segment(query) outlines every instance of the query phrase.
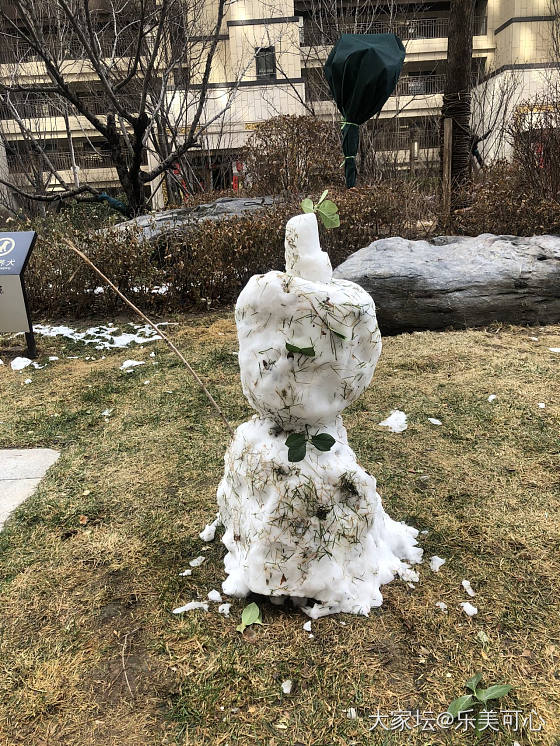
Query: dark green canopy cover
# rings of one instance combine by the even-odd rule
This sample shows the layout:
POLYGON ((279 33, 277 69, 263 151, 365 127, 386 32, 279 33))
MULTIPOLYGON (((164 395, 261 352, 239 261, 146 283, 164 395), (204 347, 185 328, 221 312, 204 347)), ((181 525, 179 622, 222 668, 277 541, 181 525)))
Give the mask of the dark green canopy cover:
POLYGON ((405 49, 399 38, 393 34, 343 34, 332 49, 324 68, 324 72, 334 99, 343 118, 343 150, 345 157, 345 173, 347 188, 356 184, 356 172, 355 157, 358 151, 360 125, 379 112, 395 88, 401 71, 405 56, 405 49))

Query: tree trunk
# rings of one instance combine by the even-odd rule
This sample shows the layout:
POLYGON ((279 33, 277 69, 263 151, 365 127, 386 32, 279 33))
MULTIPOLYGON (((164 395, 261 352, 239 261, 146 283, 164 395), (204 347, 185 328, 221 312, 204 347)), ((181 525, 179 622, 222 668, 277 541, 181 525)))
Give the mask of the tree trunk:
POLYGON ((447 118, 453 119, 452 138, 451 182, 452 193, 451 204, 452 208, 460 207, 458 193, 468 180, 470 173, 471 131, 470 127, 471 105, 471 88, 472 82, 471 71, 474 13, 475 0, 451 0, 451 5, 448 38, 447 75, 443 98, 440 134, 441 151, 443 147, 443 121, 447 118))

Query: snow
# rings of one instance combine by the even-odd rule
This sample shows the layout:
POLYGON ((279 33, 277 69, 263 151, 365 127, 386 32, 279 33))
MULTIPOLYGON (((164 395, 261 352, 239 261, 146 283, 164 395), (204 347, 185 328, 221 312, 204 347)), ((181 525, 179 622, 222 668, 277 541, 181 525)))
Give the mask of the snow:
POLYGON ((465 614, 472 617, 478 613, 478 609, 469 602, 461 602, 459 605, 461 606, 465 614))
POLYGON ((0 358, 0 366, 5 364, 3 362, 0 358))
POLYGON ((560 347, 550 347, 549 350, 555 353, 560 353, 560 347))
POLYGON ((540 409, 544 409, 546 406, 546 404, 542 402, 540 402, 539 401, 538 406, 540 409))
POLYGON ((112 408, 108 408, 101 412, 101 416, 104 417, 109 417, 112 413, 115 410, 112 408))
POLYGON ((346 712, 346 717, 349 719, 353 719, 351 720, 357 719, 357 712, 355 708, 351 707, 352 708, 348 708, 346 712))
POLYGON ((529 338, 533 341, 538 341, 539 339, 538 337, 532 336, 529 338))
POLYGON ((32 360, 28 358, 24 357, 15 357, 11 362, 11 369, 15 371, 22 370, 32 364, 32 360))
POLYGON ((190 567, 197 567, 201 565, 205 562, 206 558, 203 556, 199 556, 189 562, 190 567))
POLYGON ((32 383, 32 379, 30 378, 28 378, 24 380, 24 384, 30 384, 32 383))
POLYGON ((471 597, 475 596, 475 592, 472 588, 470 582, 467 580, 462 580, 462 586, 467 593, 471 597))
POLYGON ((307 632, 311 632, 311 619, 303 624, 303 630, 307 632))
POLYGON ((50 362, 59 360, 59 357, 57 356, 49 356, 48 359, 50 362))
POLYGON ((218 612, 223 615, 227 617, 229 616, 231 605, 230 603, 222 603, 218 608, 218 612))
POLYGON ((428 420, 431 424, 438 426, 442 425, 442 422, 438 419, 429 417, 428 420))
POLYGON ((431 556, 429 566, 432 571, 437 573, 441 567, 446 561, 445 559, 437 556, 431 556))
POLYGON ((287 695, 291 694, 293 684, 291 680, 287 680, 283 681, 281 685, 282 692, 287 695))
POLYGON ((399 410, 392 410, 388 418, 379 423, 380 426, 389 428, 392 432, 399 433, 407 429, 407 415, 403 412, 399 410))
POLYGON ((206 525, 202 532, 199 533, 199 536, 202 541, 209 542, 213 541, 215 537, 215 533, 218 525, 219 525, 219 517, 217 516, 213 523, 206 525))
POLYGON ((85 344, 93 344, 96 349, 125 348, 132 344, 142 344, 157 340, 161 338, 150 325, 129 324, 125 325, 133 328, 133 332, 120 332, 119 327, 112 324, 90 327, 82 332, 67 326, 57 326, 42 324, 34 325, 35 334, 50 337, 61 337, 85 344))
POLYGON ((212 589, 208 594, 208 600, 213 602, 220 603, 222 602, 222 597, 218 590, 212 589))
POLYGON ((439 608, 442 612, 447 613, 447 604, 443 602, 439 601, 440 602, 436 602, 435 606, 439 608))
POLYGON ((146 362, 133 360, 131 359, 132 360, 128 360, 124 361, 120 367, 120 370, 126 370, 145 364, 145 363, 146 362))
POLYGON ((497 400, 497 395, 493 394, 491 394, 488 398, 488 402, 493 402, 496 398, 497 400))
POLYGON ((308 214, 289 221, 286 230, 287 273, 274 271, 252 277, 238 297, 235 313, 239 342, 239 362, 243 392, 257 414, 238 427, 225 456, 225 472, 218 490, 219 515, 225 531, 222 540, 228 551, 224 560, 227 577, 221 588, 226 595, 242 598, 252 592, 272 597, 287 596, 312 619, 340 612, 365 614, 382 603, 381 587, 398 576, 407 582, 417 582, 418 576, 410 567, 422 559, 422 549, 416 544, 417 530, 391 518, 383 509, 374 478, 360 466, 348 440, 340 413, 368 387, 382 349, 373 300, 359 285, 343 280, 330 280, 330 269, 317 241, 316 215, 308 214), (287 436, 299 433, 330 435, 335 442, 327 452, 308 442, 303 460, 288 461, 287 436))
POLYGON ((187 569, 179 573, 180 576, 188 576, 192 575, 192 569, 187 569))
POLYGON ((172 613, 177 614, 189 611, 198 609, 202 609, 208 612, 208 603, 204 602, 192 601, 181 607, 174 609, 172 613))

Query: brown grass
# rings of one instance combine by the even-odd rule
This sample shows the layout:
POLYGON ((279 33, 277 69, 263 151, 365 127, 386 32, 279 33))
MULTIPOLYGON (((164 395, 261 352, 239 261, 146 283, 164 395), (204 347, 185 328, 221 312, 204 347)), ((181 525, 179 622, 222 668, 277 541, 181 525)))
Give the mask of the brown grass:
MULTIPOLYGON (((205 549, 197 534, 212 517, 227 439, 221 424, 176 359, 158 342, 135 350, 99 352, 59 340, 40 339, 41 362, 51 353, 62 357, 41 370, 19 373, 0 366, 0 447, 56 447, 63 453, 36 493, 17 512, 0 535, 0 743, 4 746, 75 746, 240 745, 474 744, 473 734, 371 731, 370 713, 407 709, 443 711, 473 673, 483 671, 486 685, 504 681, 515 687, 502 707, 537 712, 547 722, 543 733, 490 733, 485 743, 556 744, 560 730, 559 516, 558 356, 547 349, 560 346, 560 327, 533 329, 499 327, 486 330, 405 335, 384 340, 384 351, 371 388, 346 414, 350 439, 365 467, 377 476, 386 509, 393 516, 430 532, 420 537, 427 558, 436 554, 448 560, 437 575, 422 565, 420 582, 413 591, 397 580, 384 588, 385 603, 367 618, 344 615, 313 622, 313 640, 301 628, 306 619, 297 610, 276 608, 259 598, 265 626, 236 633, 243 602, 233 602, 231 617, 197 611, 178 617, 169 613, 175 606, 204 596, 223 581, 223 548, 218 540, 205 549), (409 428, 398 436, 376 426, 395 407, 409 414, 409 428), (479 614, 470 620, 460 610, 463 577, 472 581, 479 614), (187 579, 177 575, 201 552, 209 559, 187 579), (147 361, 128 375, 117 368, 127 357, 147 361), (289 677, 295 683, 290 696, 282 695, 280 683, 289 677), (434 607, 439 599, 448 603, 448 615, 434 607), (439 417, 444 426, 432 427, 426 417, 439 417), (357 709, 357 720, 345 717, 349 707, 357 709), (99 413, 115 408, 107 423, 99 413)), ((251 416, 238 382, 235 332, 230 313, 182 318, 172 332, 236 424, 251 416)))

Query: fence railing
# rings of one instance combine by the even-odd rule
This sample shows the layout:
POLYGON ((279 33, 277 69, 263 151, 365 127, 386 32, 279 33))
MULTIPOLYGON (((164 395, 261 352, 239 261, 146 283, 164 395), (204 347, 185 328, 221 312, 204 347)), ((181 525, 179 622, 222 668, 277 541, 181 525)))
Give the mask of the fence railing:
MULTIPOLYGON (((337 23, 320 24, 311 19, 305 19, 303 27, 303 46, 309 46, 316 44, 331 43, 344 33, 372 34, 387 33, 395 33, 402 41, 409 41, 417 39, 424 39, 447 38, 449 28, 449 17, 423 17, 400 20, 375 20, 361 21, 357 18, 349 18, 341 17, 337 23)), ((487 34, 487 20, 486 16, 475 17, 474 26, 474 36, 487 34)))
MULTIPOLYGON (((0 33, 0 64, 35 62, 41 61, 40 55, 22 40, 6 33, 0 33)), ((94 48, 96 55, 107 58, 112 56, 121 57, 133 57, 136 50, 137 36, 129 34, 121 34, 116 37, 98 36, 94 48)), ((62 39, 55 37, 45 37, 44 42, 45 47, 49 49, 54 59, 71 60, 89 59, 79 38, 73 37, 62 39)))

